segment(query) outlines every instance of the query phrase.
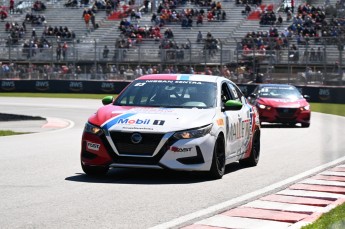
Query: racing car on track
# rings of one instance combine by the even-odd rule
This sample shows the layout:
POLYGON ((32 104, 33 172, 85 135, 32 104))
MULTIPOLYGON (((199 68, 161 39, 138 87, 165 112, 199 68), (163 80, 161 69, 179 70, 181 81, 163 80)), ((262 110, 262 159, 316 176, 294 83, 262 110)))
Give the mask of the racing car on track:
POLYGON ((259 112, 260 122, 279 123, 294 125, 297 123, 300 123, 302 127, 310 127, 310 119, 311 115, 310 106, 307 100, 310 97, 306 95, 302 96, 298 89, 294 86, 285 84, 261 84, 256 87, 251 95, 249 95, 248 100, 250 103, 256 106, 259 112))
POLYGON ((249 104, 239 88, 232 82, 224 77, 205 75, 157 74, 142 76, 130 83, 115 99, 111 96, 104 97, 102 101, 104 106, 89 118, 85 126, 81 143, 81 165, 84 172, 88 175, 105 175, 111 167, 133 168, 168 169, 183 171, 203 171, 213 179, 220 179, 224 174, 226 164, 237 161, 244 166, 256 166, 259 160, 260 152, 260 130, 259 119, 256 107, 249 104))

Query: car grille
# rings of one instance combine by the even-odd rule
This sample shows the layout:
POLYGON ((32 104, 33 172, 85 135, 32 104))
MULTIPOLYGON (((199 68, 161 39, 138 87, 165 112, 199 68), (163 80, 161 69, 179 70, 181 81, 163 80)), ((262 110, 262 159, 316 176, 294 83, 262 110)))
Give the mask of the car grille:
POLYGON ((297 110, 296 108, 276 108, 277 110, 277 114, 278 112, 279 117, 284 118, 288 118, 293 117, 297 110))
POLYGON ((154 152, 162 138, 164 134, 155 134, 141 133, 142 138, 141 142, 136 144, 131 141, 131 137, 133 133, 117 132, 110 132, 110 134, 111 138, 115 145, 120 155, 133 155, 152 156, 154 152))

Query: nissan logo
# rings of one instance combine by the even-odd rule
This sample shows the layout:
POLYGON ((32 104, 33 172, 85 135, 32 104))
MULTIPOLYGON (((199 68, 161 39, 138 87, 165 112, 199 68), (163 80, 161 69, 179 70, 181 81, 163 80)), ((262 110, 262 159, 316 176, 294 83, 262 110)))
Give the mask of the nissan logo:
POLYGON ((131 137, 131 142, 135 144, 137 144, 141 142, 142 141, 142 137, 140 133, 133 133, 131 137))

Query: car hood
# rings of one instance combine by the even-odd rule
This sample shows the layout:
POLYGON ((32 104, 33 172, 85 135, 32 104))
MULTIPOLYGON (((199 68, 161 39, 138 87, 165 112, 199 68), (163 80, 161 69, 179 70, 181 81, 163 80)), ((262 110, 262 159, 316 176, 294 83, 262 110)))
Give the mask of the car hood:
POLYGON ((286 99, 268 98, 259 98, 257 101, 257 103, 263 104, 268 106, 275 107, 293 108, 297 108, 309 105, 305 99, 286 99))
POLYGON ((171 108, 161 108, 139 107, 132 107, 108 105, 99 109, 93 116, 89 118, 89 122, 95 125, 101 126, 107 130, 129 131, 152 132, 167 132, 193 128, 203 126, 211 123, 216 113, 214 109, 199 109, 195 108, 191 109, 171 108))

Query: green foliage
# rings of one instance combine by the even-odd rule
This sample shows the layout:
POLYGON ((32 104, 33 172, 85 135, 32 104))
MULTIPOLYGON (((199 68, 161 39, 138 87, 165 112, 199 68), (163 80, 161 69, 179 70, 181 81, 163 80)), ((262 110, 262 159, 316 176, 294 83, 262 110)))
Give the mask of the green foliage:
POLYGON ((332 229, 344 229, 345 227, 345 204, 343 204, 333 209, 329 212, 324 214, 317 220, 313 223, 306 226, 302 227, 302 229, 323 229, 327 228, 332 229))
POLYGON ((345 104, 335 104, 317 103, 310 103, 311 107, 311 110, 315 112, 319 112, 323 113, 332 114, 336 115, 345 116, 345 104))

